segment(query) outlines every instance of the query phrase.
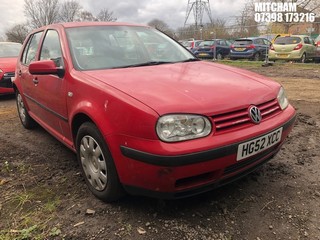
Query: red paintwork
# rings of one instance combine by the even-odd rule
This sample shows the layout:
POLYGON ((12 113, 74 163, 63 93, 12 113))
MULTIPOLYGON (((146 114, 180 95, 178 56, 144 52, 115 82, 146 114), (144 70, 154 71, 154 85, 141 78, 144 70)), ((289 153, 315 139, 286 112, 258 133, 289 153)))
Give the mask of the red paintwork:
MULTIPOLYGON (((161 167, 127 158, 120 152, 120 145, 141 151, 153 154, 173 156, 209 150, 245 141, 273 130, 284 124, 294 117, 295 111, 291 105, 275 117, 258 125, 253 124, 249 127, 215 136, 214 131, 208 136, 200 139, 174 143, 166 143, 159 140, 155 130, 157 120, 161 115, 171 113, 195 113, 205 115, 209 117, 215 114, 245 108, 253 104, 259 104, 277 97, 280 85, 260 75, 247 71, 214 63, 194 62, 132 68, 88 71, 81 72, 74 69, 72 63, 64 28, 85 25, 103 25, 107 23, 70 23, 52 25, 49 29, 56 29, 61 39, 65 66, 65 77, 61 79, 54 75, 36 75, 39 85, 36 91, 32 82, 34 76, 30 75, 27 67, 18 62, 14 84, 23 96, 30 115, 47 130, 67 146, 75 151, 72 130, 75 118, 80 114, 86 115, 100 130, 113 156, 121 183, 158 192, 173 192, 198 186, 239 173, 240 171, 234 173, 229 176, 221 176, 224 168, 236 163, 234 154, 218 159, 190 165, 174 167, 161 167), (176 180, 201 174, 208 172, 213 172, 211 178, 200 182, 195 182, 187 186, 175 186, 176 180), (59 115, 58 117, 24 96, 24 93, 39 103, 59 115), (73 97, 67 97, 68 92, 73 92, 73 97), (16 74, 21 70, 21 78, 16 74)), ((282 143, 290 131, 290 127, 282 134, 282 143)), ((113 25, 124 25, 121 23, 109 23, 113 25)), ((39 30, 46 31, 45 27, 39 30)))
MULTIPOLYGON (((0 82, 3 76, 6 72, 13 72, 15 71, 15 67, 17 62, 17 58, 0 58, 0 69, 4 72, 0 73, 0 82)), ((12 88, 4 88, 0 87, 0 95, 3 94, 9 94, 14 93, 14 89, 12 88)))

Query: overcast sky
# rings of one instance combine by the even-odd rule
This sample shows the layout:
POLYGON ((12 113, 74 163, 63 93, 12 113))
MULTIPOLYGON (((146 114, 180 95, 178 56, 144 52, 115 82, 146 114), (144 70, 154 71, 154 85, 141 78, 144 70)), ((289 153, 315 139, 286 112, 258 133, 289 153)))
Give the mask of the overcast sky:
MULTIPOLYGON (((100 9, 106 8, 110 11, 113 11, 113 15, 117 18, 119 22, 129 22, 145 24, 156 18, 161 20, 168 24, 171 28, 176 29, 184 25, 188 0, 110 0, 78 0, 85 10, 91 11, 94 15, 98 13, 100 9)), ((26 19, 23 12, 24 0, 0 0, 1 17, 0 22, 0 37, 4 35, 5 31, 16 24, 23 23, 26 19)), ((233 16, 238 15, 243 6, 244 0, 210 0, 211 11, 214 19, 221 18, 231 21, 233 16)))

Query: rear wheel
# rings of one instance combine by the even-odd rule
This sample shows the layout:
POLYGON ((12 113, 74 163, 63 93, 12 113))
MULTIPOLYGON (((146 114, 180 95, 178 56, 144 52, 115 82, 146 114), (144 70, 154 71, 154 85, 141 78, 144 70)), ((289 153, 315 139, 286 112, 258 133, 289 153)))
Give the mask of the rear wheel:
POLYGON ((218 53, 216 57, 218 61, 219 60, 222 60, 223 58, 222 54, 220 53, 218 53))
POLYGON ((124 191, 120 183, 114 162, 113 161, 111 154, 101 134, 95 125, 89 121, 80 126, 76 139, 77 157, 85 180, 91 192, 98 198, 104 201, 109 202, 116 201, 124 195, 124 191))
POLYGON ((25 104, 21 95, 19 91, 17 89, 16 94, 16 101, 18 113, 20 120, 23 126, 27 129, 31 129, 35 127, 36 126, 36 122, 31 118, 26 108, 25 104))
POLYGON ((260 53, 256 53, 253 57, 254 62, 255 61, 259 61, 260 59, 260 53))

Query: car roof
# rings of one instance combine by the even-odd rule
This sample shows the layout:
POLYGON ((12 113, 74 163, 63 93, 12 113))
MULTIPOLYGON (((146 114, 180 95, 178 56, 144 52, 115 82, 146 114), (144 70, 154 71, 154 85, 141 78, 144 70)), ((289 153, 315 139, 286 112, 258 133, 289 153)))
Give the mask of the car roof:
POLYGON ((259 37, 248 37, 244 38, 240 38, 234 40, 236 41, 237 40, 252 40, 258 39, 262 38, 260 39, 265 39, 267 38, 259 37))
POLYGON ((121 22, 68 22, 64 23, 60 23, 52 24, 38 28, 31 32, 35 32, 43 30, 49 28, 54 28, 58 27, 69 28, 81 27, 100 26, 138 26, 152 28, 152 27, 146 25, 140 24, 131 23, 121 22))

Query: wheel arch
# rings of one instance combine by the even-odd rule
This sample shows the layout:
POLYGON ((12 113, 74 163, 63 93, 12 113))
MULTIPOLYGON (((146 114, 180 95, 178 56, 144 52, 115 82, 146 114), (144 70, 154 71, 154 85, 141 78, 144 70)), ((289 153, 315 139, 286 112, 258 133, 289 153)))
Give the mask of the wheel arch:
POLYGON ((73 118, 71 123, 72 139, 73 137, 74 146, 76 146, 76 137, 79 129, 82 124, 86 122, 90 122, 94 124, 98 127, 97 125, 92 118, 90 118, 87 114, 80 112, 81 113, 77 113, 73 118))

